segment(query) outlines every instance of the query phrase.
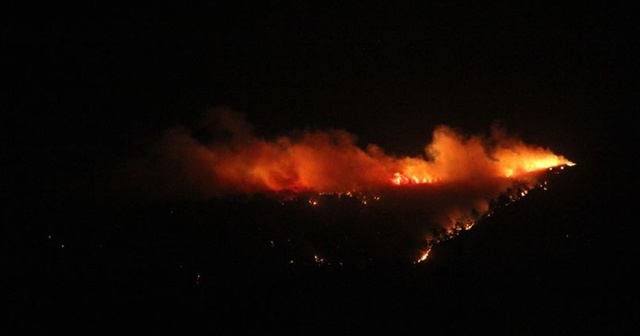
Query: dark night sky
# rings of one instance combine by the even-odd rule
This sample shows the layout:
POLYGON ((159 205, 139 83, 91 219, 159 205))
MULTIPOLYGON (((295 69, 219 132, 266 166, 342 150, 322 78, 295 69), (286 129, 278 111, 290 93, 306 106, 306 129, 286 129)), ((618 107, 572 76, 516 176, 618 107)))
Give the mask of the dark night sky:
POLYGON ((343 128, 359 136, 359 144, 376 143, 392 153, 416 155, 429 140, 433 126, 444 123, 471 133, 486 132, 496 120, 531 143, 543 145, 576 160, 585 158, 604 136, 632 129, 618 118, 637 107, 638 89, 638 30, 632 9, 605 4, 573 6, 559 4, 547 6, 536 3, 489 7, 462 3, 389 5, 328 3, 271 5, 179 4, 162 2, 151 6, 134 5, 123 7, 92 3, 79 7, 51 5, 17 9, 3 25, 3 39, 9 58, 2 64, 9 75, 8 128, 15 133, 9 146, 26 165, 46 164, 81 173, 95 163, 103 164, 127 152, 137 138, 178 123, 194 123, 207 106, 227 105, 246 114, 258 131, 268 135, 301 128, 343 128), (86 158, 89 166, 79 164, 86 158))
MULTIPOLYGON (((586 277, 577 283, 603 298, 582 297, 589 307, 610 306, 614 322, 621 311, 637 317, 637 310, 628 310, 613 300, 629 297, 625 294, 609 299, 607 286, 636 283, 625 277, 636 265, 626 257, 637 250, 637 230, 626 218, 637 206, 622 202, 633 198, 637 159, 638 115, 640 96, 640 28, 637 9, 608 2, 548 5, 537 2, 515 2, 509 6, 471 4, 460 2, 384 4, 332 2, 261 5, 214 1, 203 3, 159 1, 152 5, 115 6, 109 3, 88 1, 81 5, 26 5, 23 1, 5 10, 2 22, 3 65, 2 136, 3 169, 0 178, 0 202, 10 206, 18 200, 12 227, 2 227, 3 245, 22 251, 38 265, 41 255, 29 248, 40 248, 50 260, 67 260, 37 245, 35 230, 22 225, 33 217, 36 229, 52 221, 42 209, 55 209, 59 214, 80 213, 79 224, 108 220, 84 216, 74 201, 79 182, 82 190, 99 193, 88 177, 144 151, 159 133, 176 124, 195 125, 208 107, 225 105, 244 113, 260 135, 270 136, 298 129, 342 128, 358 136, 360 146, 375 142, 391 154, 420 155, 435 126, 443 123, 470 133, 487 132, 496 121, 528 143, 544 146, 578 163, 579 174, 566 181, 564 190, 577 191, 572 195, 555 195, 545 211, 529 210, 530 218, 520 218, 516 210, 502 222, 525 222, 537 234, 538 221, 549 226, 559 223, 580 228, 584 238, 566 249, 568 257, 557 262, 565 277, 555 276, 553 267, 545 276, 552 281, 531 294, 532 307, 562 309, 553 304, 543 306, 543 298, 562 303, 583 315, 582 301, 563 302, 567 295, 556 299, 556 288, 573 288, 575 267, 586 277), (71 208, 58 210, 54 201, 69 194, 71 208), (617 279, 597 272, 607 268, 616 272, 617 279)), ((471 292, 494 307, 492 293, 501 293, 515 305, 502 313, 515 315, 521 290, 506 277, 511 292, 492 284, 487 292, 463 289, 460 298, 471 292)), ((419 275, 394 276, 392 283, 409 288, 421 288, 419 275)), ((461 281, 454 266, 451 277, 434 278, 437 284, 454 288, 451 281, 461 281)), ((458 308, 443 295, 444 312, 458 308)), ((517 244, 523 240, 499 237, 495 241, 517 244)), ((405 310, 391 292, 388 301, 405 310)), ((31 296, 25 295, 25 311, 30 311, 31 296)), ((41 301, 41 310, 48 314, 48 303, 41 301)), ((509 237, 524 237, 514 228, 509 237)), ((362 293, 373 304, 378 299, 362 293)), ((52 272, 54 281, 65 276, 52 272)), ((188 302, 178 293, 176 302, 188 302)), ((57 266, 43 264, 46 271, 57 266)))

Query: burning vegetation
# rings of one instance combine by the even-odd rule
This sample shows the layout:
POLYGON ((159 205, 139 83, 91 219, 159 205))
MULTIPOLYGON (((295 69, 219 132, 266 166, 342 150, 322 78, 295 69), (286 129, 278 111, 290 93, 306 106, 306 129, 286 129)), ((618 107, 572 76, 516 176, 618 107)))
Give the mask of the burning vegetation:
MULTIPOLYGON (((341 130, 295 132, 270 139, 254 135, 251 126, 239 114, 227 109, 217 109, 212 112, 197 131, 178 126, 167 130, 160 141, 146 157, 131 161, 126 171, 131 183, 139 192, 172 198, 191 197, 207 198, 237 195, 266 195, 282 204, 301 199, 311 208, 322 207, 327 195, 340 199, 357 200, 361 207, 378 207, 386 213, 391 209, 397 213, 412 214, 411 226, 399 228, 414 235, 424 245, 416 260, 425 260, 432 246, 436 243, 469 229, 481 218, 490 215, 497 200, 505 197, 511 200, 524 196, 530 189, 544 186, 540 176, 549 169, 574 165, 574 163, 546 148, 529 145, 499 129, 493 129, 489 137, 464 135, 447 126, 441 126, 434 129, 431 143, 427 144, 422 155, 401 157, 388 154, 376 144, 370 144, 363 148, 358 146, 354 135, 341 130)), ((326 260, 314 254, 316 260, 326 260)))

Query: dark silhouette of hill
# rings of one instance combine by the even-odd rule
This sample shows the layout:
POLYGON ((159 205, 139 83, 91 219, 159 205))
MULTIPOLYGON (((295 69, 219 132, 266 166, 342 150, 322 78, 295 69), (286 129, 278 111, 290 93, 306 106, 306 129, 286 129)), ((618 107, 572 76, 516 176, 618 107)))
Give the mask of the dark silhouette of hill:
POLYGON ((560 175, 550 175, 548 190, 535 189, 520 201, 498 208, 493 215, 458 236, 435 245, 426 263, 414 264, 407 244, 416 243, 408 234, 388 223, 399 218, 397 214, 365 213, 361 203, 336 199, 331 212, 309 212, 307 200, 282 204, 270 198, 246 198, 122 207, 105 204, 92 206, 60 200, 14 208, 11 225, 5 226, 3 277, 10 327, 25 331, 80 330, 84 331, 125 330, 210 331, 228 333, 261 332, 271 330, 285 332, 324 331, 377 331, 393 333, 497 331, 563 333, 577 330, 604 333, 637 326, 637 309, 633 299, 635 237, 624 216, 628 210, 618 200, 624 179, 603 180, 594 167, 579 165, 560 175), (318 246, 329 252, 313 256, 318 246), (287 211, 274 211, 274 206, 287 207, 287 211))

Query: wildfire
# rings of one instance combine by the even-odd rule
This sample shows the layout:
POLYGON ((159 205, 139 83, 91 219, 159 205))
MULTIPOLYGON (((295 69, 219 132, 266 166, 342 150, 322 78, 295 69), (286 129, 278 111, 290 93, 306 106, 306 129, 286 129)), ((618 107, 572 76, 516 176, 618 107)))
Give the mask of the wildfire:
POLYGON ((260 192, 289 193, 312 192, 336 192, 343 193, 355 190, 374 190, 390 186, 444 183, 467 181, 472 184, 488 178, 505 177, 515 179, 523 174, 556 166, 574 164, 567 159, 541 147, 531 146, 498 132, 487 138, 463 135, 443 125, 435 129, 432 142, 425 146, 424 154, 410 157, 400 157, 387 154, 377 145, 370 144, 363 149, 356 144, 356 136, 341 130, 299 132, 271 139, 257 137, 250 132, 251 128, 244 120, 229 112, 217 114, 217 119, 229 139, 222 142, 202 143, 193 138, 185 129, 177 128, 166 132, 162 147, 165 162, 155 162, 151 164, 180 169, 180 184, 170 189, 195 189, 202 194, 253 193, 260 192))
MULTIPOLYGON (((229 110, 215 110, 205 127, 212 133, 211 141, 204 141, 193 136, 190 130, 180 127, 168 130, 149 158, 136 161, 129 171, 133 172, 132 181, 146 183, 146 187, 152 189, 154 196, 166 192, 176 195, 216 196, 263 193, 287 197, 304 193, 319 195, 330 193, 350 196, 367 194, 377 196, 361 199, 363 206, 378 200, 381 193, 402 189, 420 193, 420 204, 412 204, 412 208, 423 208, 431 216, 430 220, 444 229, 439 237, 431 237, 433 241, 439 241, 471 228, 478 219, 489 212, 489 203, 520 184, 518 194, 508 195, 511 199, 524 196, 531 187, 541 185, 535 176, 548 169, 576 165, 564 157, 553 153, 550 149, 527 144, 501 130, 492 130, 491 136, 465 135, 446 126, 437 127, 433 132, 432 141, 424 147, 424 153, 413 156, 398 156, 385 153, 383 149, 374 144, 359 146, 354 135, 340 130, 294 132, 274 138, 265 138, 254 135, 249 124, 239 115, 229 110)), ((317 197, 308 201, 312 207, 322 207, 317 197)), ((429 249, 418 261, 427 259, 429 249)), ((405 203, 407 197, 395 197, 405 203)))

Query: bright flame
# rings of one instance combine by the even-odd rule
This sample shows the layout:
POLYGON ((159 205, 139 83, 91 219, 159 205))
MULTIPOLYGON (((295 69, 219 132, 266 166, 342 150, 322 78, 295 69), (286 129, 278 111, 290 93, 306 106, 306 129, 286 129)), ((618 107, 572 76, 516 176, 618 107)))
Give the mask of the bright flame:
MULTIPOLYGON (((131 161, 127 170, 130 180, 116 185, 136 186, 154 197, 203 197, 263 193, 288 197, 302 193, 337 194, 359 198, 363 206, 374 207, 373 203, 380 201, 379 195, 384 194, 385 203, 419 209, 430 216, 425 221, 425 226, 436 224, 440 230, 432 231, 429 248, 417 261, 426 260, 432 245, 469 229, 482 217, 490 214, 492 201, 505 194, 512 203, 536 185, 546 190, 546 183, 537 182, 543 171, 576 164, 545 148, 526 144, 498 129, 493 129, 490 137, 466 136, 446 126, 437 127, 434 131, 431 143, 427 144, 422 155, 401 157, 387 154, 374 143, 361 148, 352 134, 339 130, 296 132, 290 135, 269 139, 255 136, 243 118, 230 110, 217 109, 205 123, 204 129, 210 133, 206 141, 192 135, 192 131, 182 127, 173 128, 167 131, 148 157, 131 161)), ((308 200, 310 206, 321 208, 320 198, 315 196, 308 200)), ((316 262, 324 261, 316 256, 316 262)))
POLYGON ((419 263, 425 261, 428 257, 429 254, 431 250, 431 248, 428 248, 421 256, 416 262, 417 263, 419 263))
POLYGON ((221 195, 231 193, 281 192, 292 193, 306 192, 333 193, 379 190, 388 186, 396 186, 426 184, 467 183, 474 185, 481 181, 494 178, 506 178, 514 180, 525 174, 557 166, 575 164, 562 156, 556 155, 547 149, 528 145, 517 139, 506 137, 502 131, 494 131, 491 137, 465 136, 445 126, 434 129, 432 142, 426 146, 424 155, 401 157, 386 154, 380 147, 370 144, 364 149, 357 146, 355 136, 340 130, 301 132, 268 140, 253 135, 250 127, 244 120, 228 110, 218 110, 214 117, 218 131, 224 136, 212 136, 223 140, 208 143, 198 142, 185 128, 173 128, 166 133, 160 148, 160 156, 155 158, 156 162, 150 162, 151 167, 137 167, 141 174, 151 175, 148 170, 162 170, 159 177, 173 184, 164 188, 173 192, 189 193, 188 188, 202 195, 221 195))

